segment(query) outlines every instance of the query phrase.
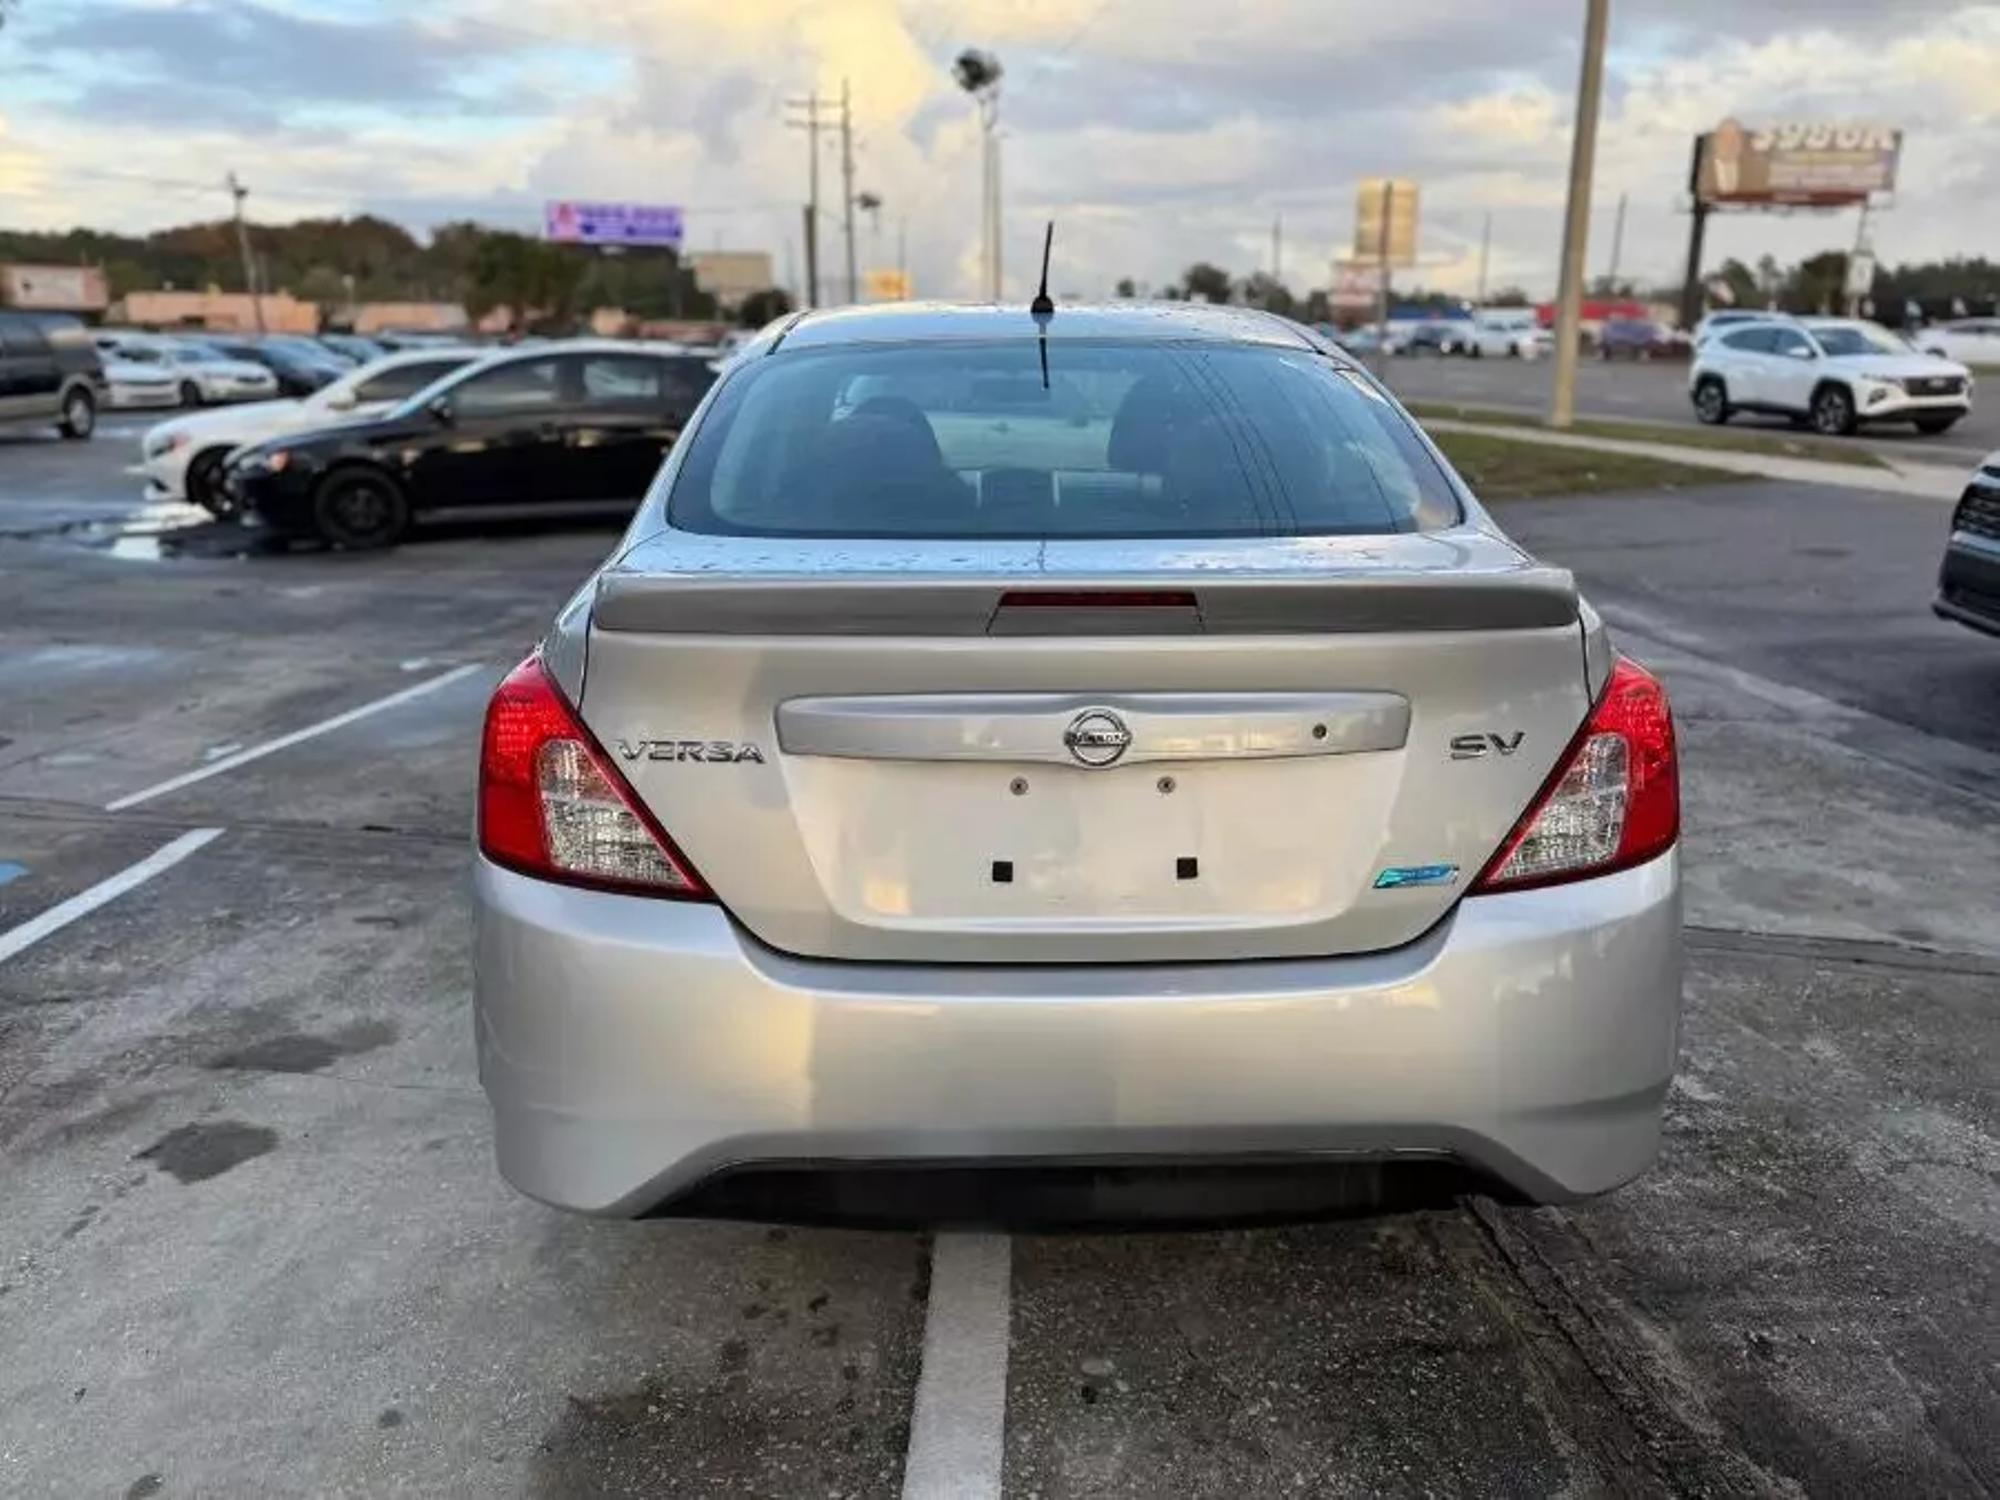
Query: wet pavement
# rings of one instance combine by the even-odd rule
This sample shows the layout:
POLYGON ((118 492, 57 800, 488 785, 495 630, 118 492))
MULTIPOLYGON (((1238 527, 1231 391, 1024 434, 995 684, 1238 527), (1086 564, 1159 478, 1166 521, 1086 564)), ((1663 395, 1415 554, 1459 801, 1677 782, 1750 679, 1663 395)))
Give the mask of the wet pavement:
MULTIPOLYGON (((464 879, 474 745, 485 692, 616 537, 607 529, 445 535, 374 557, 255 550, 234 529, 192 525, 152 554, 116 548, 122 527, 151 528, 105 443, 0 450, 0 934, 52 911, 194 829, 219 835, 0 966, 0 1494, 896 1495, 924 1361, 934 1242, 923 1233, 574 1220, 519 1198, 498 1182, 473 1067, 464 879), (420 685, 390 707, 239 764, 243 752, 420 685)), ((1685 752, 1690 969, 1683 1056, 1658 1169, 1615 1195, 1559 1211, 1468 1204, 1369 1221, 1178 1233, 1014 1236, 999 1484, 1006 1495, 1986 1494, 2000 1486, 2000 920, 2000 648, 1928 615, 1928 582, 1945 515, 1937 506, 1768 485, 1514 504, 1501 522, 1583 578, 1632 651, 1665 671, 1685 752)))

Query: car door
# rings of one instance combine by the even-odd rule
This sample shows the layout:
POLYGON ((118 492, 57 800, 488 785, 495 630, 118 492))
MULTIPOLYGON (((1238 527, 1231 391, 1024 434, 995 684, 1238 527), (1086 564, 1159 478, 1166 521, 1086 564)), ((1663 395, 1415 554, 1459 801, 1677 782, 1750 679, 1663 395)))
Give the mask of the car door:
POLYGON ((518 358, 485 368, 439 393, 431 432, 408 444, 404 475, 413 508, 421 509, 532 504, 565 498, 565 418, 573 411, 574 395, 566 395, 562 380, 575 374, 563 369, 564 357, 518 358))
POLYGON ((1762 356, 1764 403, 1790 411, 1803 412, 1809 409, 1812 391, 1823 372, 1820 351, 1803 329, 1779 327, 1767 331, 1770 342, 1769 352, 1762 356))
POLYGON ((1768 357, 1772 330, 1760 327, 1724 329, 1711 341, 1716 352, 1710 361, 1724 380, 1729 401, 1736 406, 1753 407, 1763 403, 1766 386, 1764 364, 1768 357))
POLYGON ((712 377, 701 359, 621 352, 575 356, 584 403, 570 425, 566 466, 567 498, 593 503, 638 502, 695 406, 712 377))
POLYGON ((61 385, 61 373, 52 347, 33 319, 19 313, 0 313, 0 416, 29 417, 55 413, 61 385))

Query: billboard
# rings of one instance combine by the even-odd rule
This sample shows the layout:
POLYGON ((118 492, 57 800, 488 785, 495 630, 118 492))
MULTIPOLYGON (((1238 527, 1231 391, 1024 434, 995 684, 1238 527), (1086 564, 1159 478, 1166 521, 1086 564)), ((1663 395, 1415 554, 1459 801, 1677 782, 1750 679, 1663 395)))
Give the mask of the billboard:
POLYGON ((1333 309, 1343 311, 1369 310, 1375 307, 1381 293, 1381 278, 1379 265, 1351 260, 1338 260, 1333 265, 1333 280, 1328 293, 1328 305, 1333 309))
POLYGON ((1757 205, 1836 207, 1860 204, 1873 193, 1893 191, 1903 132, 1880 125, 1783 123, 1755 129, 1729 118, 1700 138, 1695 192, 1703 205, 1757 205))
POLYGON ((683 242, 683 211, 676 206, 635 203, 553 200, 545 204, 544 237, 552 242, 606 245, 668 247, 678 250, 683 242))
POLYGON ((1385 251, 1391 267, 1407 267, 1415 265, 1418 203, 1418 187, 1414 181, 1405 179, 1363 179, 1357 189, 1355 231, 1351 261, 1380 268, 1385 251))
POLYGON ((0 266, 0 305, 22 309, 73 312, 102 312, 107 307, 109 299, 105 274, 100 268, 81 266, 12 264, 0 266))
POLYGON ((772 259, 767 251, 710 250, 690 252, 686 258, 700 288, 714 296, 725 307, 736 308, 750 295, 774 286, 772 259))

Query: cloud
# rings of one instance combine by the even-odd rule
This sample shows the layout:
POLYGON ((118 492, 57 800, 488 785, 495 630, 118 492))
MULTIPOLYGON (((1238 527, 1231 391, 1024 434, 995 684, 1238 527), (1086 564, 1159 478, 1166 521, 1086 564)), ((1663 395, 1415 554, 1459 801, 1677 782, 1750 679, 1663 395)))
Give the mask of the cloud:
MULTIPOLYGON (((383 210, 420 228, 449 215, 531 227, 543 196, 654 198, 686 204, 694 243, 760 247, 798 263, 807 173, 806 139, 786 126, 789 98, 853 84, 857 184, 885 198, 881 236, 864 220, 857 258, 887 261, 902 223, 920 291, 952 295, 976 290, 979 155, 971 108, 948 74, 956 50, 981 44, 1001 55, 1008 260, 1020 292, 1044 216, 1058 219, 1058 284, 1088 294, 1126 275, 1157 284, 1202 258, 1243 274, 1269 264, 1273 221, 1282 216, 1286 279, 1317 284, 1350 236, 1355 180, 1387 172, 1422 183, 1424 280, 1470 292, 1489 214, 1491 281, 1549 287, 1559 238, 1580 24, 1575 0, 1408 0, 1367 7, 1285 0, 1230 7, 1185 0, 594 0, 582 26, 573 0, 450 0, 414 19, 382 0, 162 4, 109 0, 83 11, 27 7, 0 40, 0 62, 19 83, 0 142, 0 178, 15 222, 144 227, 222 212, 227 202, 203 185, 234 164, 252 180, 257 215, 383 210)), ((1618 196, 1628 199, 1623 270, 1651 281, 1677 278, 1688 219, 1680 209, 1691 135, 1723 117, 1882 117, 1908 130, 1902 189, 1875 231, 1888 260, 1984 250, 2000 233, 2000 10, 1883 0, 1820 0, 1808 15, 1731 0, 1622 0, 1613 17, 1589 267, 1603 270, 1618 196)), ((1714 254, 1793 256, 1852 241, 1851 216, 1723 216, 1710 228, 1714 254)), ((839 160, 828 137, 821 163, 823 269, 839 266, 839 160)))

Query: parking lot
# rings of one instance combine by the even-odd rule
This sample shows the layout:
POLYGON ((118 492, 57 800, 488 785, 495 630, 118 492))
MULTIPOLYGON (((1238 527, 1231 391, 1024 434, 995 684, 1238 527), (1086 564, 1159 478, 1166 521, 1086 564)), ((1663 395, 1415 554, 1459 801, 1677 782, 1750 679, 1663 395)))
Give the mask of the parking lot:
MULTIPOLYGON (((484 697, 618 535, 614 526, 443 532, 374 556, 251 549, 239 533, 140 505, 132 422, 115 421, 91 444, 0 440, 0 1078, 0 1491, 9 1494, 896 1494, 908 1465, 949 1465, 966 1494, 1986 1494, 2000 1488, 2000 968, 2000 644, 1935 620, 1927 608, 1949 510, 1939 502, 1769 482, 1509 503, 1501 522, 1542 556, 1574 568, 1628 650, 1668 680, 1683 740, 1690 967, 1682 1058, 1660 1166, 1623 1192, 1563 1210, 1491 1204, 1366 1221, 1190 1232, 998 1236, 572 1219, 515 1196, 496 1178, 472 1054, 465 881, 475 747, 484 697), (38 937, 28 925, 125 871, 132 883, 38 937)), ((1410 395, 1469 401, 1544 373, 1497 361, 1402 361, 1395 382, 1410 395)), ((1674 370, 1589 371, 1586 404, 1624 392, 1665 390, 1674 370)), ((1971 422, 1943 447, 1980 448, 1971 422)))
MULTIPOLYGON (((1390 360, 1385 373, 1389 384, 1405 401, 1462 403, 1466 405, 1518 410, 1540 418, 1548 409, 1554 360, 1474 359, 1458 357, 1406 356, 1390 360)), ((1576 405, 1578 415, 1694 427, 1697 423, 1687 393, 1688 367, 1686 361, 1604 362, 1587 358, 1580 363, 1576 405)), ((1971 412, 1945 435, 1921 436, 1908 425, 1868 427, 1844 442, 1876 450, 1895 461, 1936 462, 1967 469, 2000 446, 2000 419, 1988 401, 1976 398, 1971 412)), ((1785 434, 1792 429, 1782 417, 1737 413, 1728 430, 1785 434)))

